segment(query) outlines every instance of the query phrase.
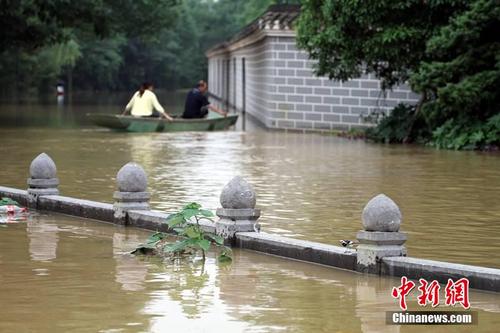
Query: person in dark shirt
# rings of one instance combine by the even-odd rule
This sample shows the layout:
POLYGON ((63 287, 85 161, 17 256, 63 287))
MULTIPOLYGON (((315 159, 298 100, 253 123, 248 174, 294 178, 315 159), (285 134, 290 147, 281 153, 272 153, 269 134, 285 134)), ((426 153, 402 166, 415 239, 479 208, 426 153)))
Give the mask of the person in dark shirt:
POLYGON ((210 110, 220 114, 227 117, 227 113, 210 104, 205 94, 208 90, 208 84, 202 80, 198 82, 197 86, 190 91, 189 92, 186 98, 185 106, 184 111, 182 118, 188 119, 197 118, 204 118, 208 114, 208 110, 210 110))

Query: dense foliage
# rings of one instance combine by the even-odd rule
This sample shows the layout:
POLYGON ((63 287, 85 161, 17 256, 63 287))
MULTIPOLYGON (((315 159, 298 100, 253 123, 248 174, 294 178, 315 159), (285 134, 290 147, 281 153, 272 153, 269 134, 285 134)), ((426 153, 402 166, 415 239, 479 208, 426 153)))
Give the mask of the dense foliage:
POLYGON ((123 90, 135 89, 143 80, 149 80, 163 88, 189 87, 200 78, 205 78, 207 65, 204 51, 215 44, 226 39, 263 12, 273 0, 140 0, 85 0, 77 1, 55 0, 0 0, 0 39, 2 46, 0 53, 0 93, 4 95, 17 93, 26 94, 53 90, 56 83, 61 79, 68 85, 81 90, 123 90))
POLYGON ((307 0, 303 2, 303 12, 298 25, 299 45, 308 51, 312 58, 318 60, 316 72, 331 78, 345 80, 370 72, 382 80, 383 88, 389 89, 396 84, 409 82, 413 90, 422 96, 415 109, 399 109, 381 123, 371 134, 374 139, 393 142, 401 142, 422 140, 438 147, 460 149, 486 148, 500 145, 498 123, 500 92, 498 88, 500 81, 500 37, 498 33, 500 26, 500 2, 493 0, 427 0, 393 1, 307 0))
POLYGON ((370 128, 366 130, 366 136, 370 139, 374 140, 378 142, 391 143, 403 142, 405 139, 409 131, 412 131, 411 127, 414 127, 413 131, 420 131, 417 137, 424 137, 430 133, 425 133, 426 127, 421 124, 421 120, 419 117, 415 126, 413 121, 416 110, 416 106, 411 105, 400 104, 392 110, 390 116, 383 116, 378 123, 378 126, 374 128, 370 128))

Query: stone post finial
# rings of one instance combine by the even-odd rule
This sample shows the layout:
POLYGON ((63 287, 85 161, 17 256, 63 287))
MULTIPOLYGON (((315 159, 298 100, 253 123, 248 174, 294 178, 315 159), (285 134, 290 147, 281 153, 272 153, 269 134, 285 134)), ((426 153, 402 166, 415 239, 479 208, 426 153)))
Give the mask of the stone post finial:
POLYGON ((130 162, 125 165, 118 171, 116 179, 117 183, 118 190, 122 192, 145 192, 147 189, 147 176, 143 168, 139 164, 132 162, 130 162))
POLYGON ((239 176, 236 176, 224 187, 221 193, 220 198, 220 202, 223 208, 230 209, 234 209, 255 208, 256 202, 256 195, 254 190, 250 184, 243 178, 239 176))
POLYGON ((362 218, 364 230, 369 231, 394 232, 399 231, 402 217, 399 208, 393 200, 383 194, 379 194, 370 200, 363 209, 362 218))
POLYGON ((114 208, 114 217, 117 222, 124 221, 128 210, 149 210, 149 203, 150 195, 147 191, 147 176, 143 168, 138 164, 131 162, 129 162, 118 171, 116 178, 118 190, 114 192, 113 198, 115 199, 114 208))
POLYGON ((273 29, 275 30, 279 30, 280 28, 280 21, 278 20, 274 20, 273 29))
POLYGON ((28 193, 31 197, 30 202, 30 206, 36 206, 37 197, 45 195, 58 195, 59 193, 58 189, 59 181, 56 176, 57 170, 55 163, 46 153, 41 153, 32 161, 29 169, 30 177, 27 181, 28 187, 28 193))
POLYGON ((406 249, 403 245, 408 237, 405 233, 399 232, 402 216, 398 206, 392 199, 383 194, 379 194, 368 202, 363 211, 362 218, 364 230, 358 232, 357 237, 359 244, 357 251, 357 270, 362 272, 379 273, 381 268, 381 260, 383 257, 406 256, 406 249))
POLYGON ((56 178, 57 169, 55 164, 53 160, 45 153, 41 153, 33 160, 30 166, 30 174, 31 178, 36 179, 49 179, 56 178))
POLYGON ((234 241, 236 232, 253 232, 259 230, 260 226, 256 222, 260 215, 260 210, 255 209, 256 201, 256 195, 252 186, 241 177, 235 177, 224 187, 220 196, 220 201, 222 208, 217 208, 216 215, 220 218, 216 223, 216 233, 222 236, 230 242, 234 241))

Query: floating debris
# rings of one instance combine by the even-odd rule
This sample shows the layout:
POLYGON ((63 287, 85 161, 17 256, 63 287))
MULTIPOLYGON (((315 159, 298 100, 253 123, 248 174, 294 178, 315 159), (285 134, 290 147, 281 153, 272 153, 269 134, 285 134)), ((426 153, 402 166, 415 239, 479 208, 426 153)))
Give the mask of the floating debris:
POLYGON ((9 198, 0 198, 0 224, 11 223, 15 223, 27 220, 28 216, 28 209, 20 205, 15 201, 9 198))

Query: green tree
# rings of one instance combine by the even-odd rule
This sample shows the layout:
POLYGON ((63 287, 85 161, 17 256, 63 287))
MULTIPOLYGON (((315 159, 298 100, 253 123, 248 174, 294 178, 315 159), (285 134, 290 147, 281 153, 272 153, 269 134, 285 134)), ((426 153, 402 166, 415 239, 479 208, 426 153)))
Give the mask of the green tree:
POLYGON ((2 47, 0 54, 0 85, 3 93, 20 91, 27 92, 35 90, 50 80, 54 85, 54 79, 66 72, 68 81, 72 81, 73 68, 77 71, 76 81, 80 88, 86 86, 114 88, 119 80, 117 68, 123 62, 120 48, 124 45, 123 39, 137 39, 147 42, 156 40, 161 31, 171 29, 175 23, 177 0, 144 0, 140 1, 128 0, 84 0, 78 1, 56 0, 0 0, 0 40, 2 47))
POLYGON ((320 75, 328 75, 331 79, 346 80, 359 76, 364 73, 374 73, 382 82, 382 88, 388 89, 397 84, 409 82, 414 90, 422 95, 420 101, 414 110, 402 108, 397 117, 403 117, 402 112, 406 110, 409 121, 395 122, 387 121, 383 123, 385 140, 392 141, 389 133, 398 133, 396 141, 400 141, 402 136, 397 127, 391 130, 386 125, 397 126, 401 124, 408 129, 403 141, 414 140, 420 135, 424 141, 444 135, 451 140, 460 138, 460 143, 451 145, 441 144, 437 146, 456 148, 475 148, 490 144, 500 144, 491 132, 497 122, 489 118, 498 113, 499 100, 498 81, 500 41, 498 34, 494 33, 499 27, 499 2, 495 0, 409 0, 360 1, 344 0, 304 0, 303 11, 298 22, 298 45, 308 51, 312 59, 317 59, 316 73, 320 75), (486 123, 490 123, 488 133, 477 129, 486 123), (446 124, 448 130, 435 131, 446 124), (468 128, 465 123, 475 125, 468 128))
POLYGON ((254 20, 265 11, 265 9, 276 2, 272 0, 254 0, 252 1, 248 1, 243 3, 242 9, 237 18, 240 25, 244 25, 248 24, 254 20))
POLYGON ((67 33, 69 28, 95 31, 96 35, 102 37, 118 32, 123 32, 132 37, 144 36, 149 37, 153 36, 157 30, 173 24, 175 16, 172 8, 176 6, 177 0, 144 0, 140 1, 128 0, 81 0, 77 1, 57 0, 0 0, 0 42, 3 48, 33 49, 43 46, 65 41, 68 37, 67 33))
POLYGON ((448 22, 450 16, 466 6, 468 0, 384 0, 380 1, 324 0, 304 0, 302 7, 302 12, 297 25, 299 46, 308 51, 312 59, 318 60, 316 70, 318 75, 327 75, 332 79, 346 80, 357 77, 366 72, 375 73, 382 82, 384 87, 389 88, 396 84, 407 81, 411 73, 418 69, 422 61, 426 59, 426 43, 438 30, 448 22))
POLYGON ((51 88, 58 79, 63 77, 68 81, 74 81, 75 89, 90 90, 134 90, 143 80, 151 80, 161 88, 177 88, 190 87, 201 78, 207 78, 207 62, 204 52, 209 48, 229 38, 267 9, 270 4, 282 1, 264 0, 85 0, 78 1, 56 0, 0 0, 0 26, 2 30, 0 37, 3 47, 0 53, 0 88, 5 95, 10 91, 34 92, 51 88))
POLYGON ((425 114, 428 122, 434 130, 433 138, 435 145, 445 148, 463 148, 474 149, 484 145, 500 144, 500 122, 495 119, 500 119, 500 94, 498 88, 500 84, 500 39, 497 32, 500 28, 500 5, 498 1, 479 0, 471 2, 465 11, 453 17, 448 25, 444 26, 428 41, 426 51, 427 59, 422 62, 417 70, 411 77, 412 87, 430 97, 425 106, 425 114))
POLYGON ((75 86, 81 89, 103 90, 110 89, 115 89, 119 88, 118 75, 120 67, 123 63, 122 50, 127 41, 123 34, 119 34, 111 38, 99 39, 93 39, 83 43, 82 48, 82 54, 85 56, 80 58, 75 67, 74 75, 75 79, 75 86))
POLYGON ((4 49, 16 48, 15 49, 31 50, 48 45, 66 41, 70 37, 66 34, 73 28, 89 25, 98 35, 106 33, 108 21, 106 5, 103 0, 82 0, 78 1, 52 0, 0 0, 0 43, 4 49))

